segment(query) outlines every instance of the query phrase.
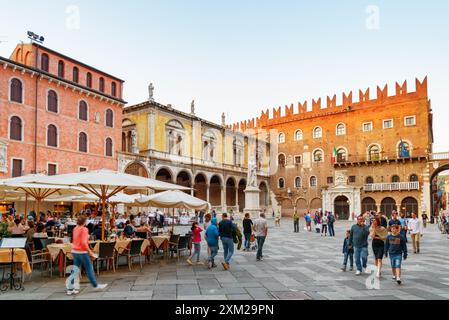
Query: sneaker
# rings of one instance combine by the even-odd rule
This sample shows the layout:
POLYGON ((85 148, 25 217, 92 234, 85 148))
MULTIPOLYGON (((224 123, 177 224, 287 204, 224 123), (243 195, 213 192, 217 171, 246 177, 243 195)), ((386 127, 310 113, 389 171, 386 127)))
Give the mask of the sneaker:
POLYGON ((186 260, 186 261, 189 265, 193 265, 193 262, 189 259, 186 260))
POLYGON ((360 276, 361 275, 361 271, 357 270, 355 274, 356 276, 360 276))
POLYGON ((351 266, 349 270, 352 271, 355 269, 351 266))
POLYGON ((364 269, 363 273, 365 274, 369 274, 367 275, 371 274, 371 271, 367 269, 364 269))
POLYGON ((394 281, 396 281, 396 276, 392 276, 391 280, 392 279, 394 281))
POLYGON ((225 262, 223 262, 222 265, 225 270, 228 270, 228 264, 225 262))
POLYGON ((402 282, 400 278, 399 277, 396 281, 398 285, 401 285, 402 282))
POLYGON ((204 265, 204 262, 200 261, 197 261, 196 264, 199 265, 204 265))
POLYGON ((346 272, 346 267, 342 267, 341 270, 344 272, 346 272))
POLYGON ((94 288, 95 291, 104 290, 107 286, 107 284, 98 284, 97 287, 94 288))
POLYGON ((74 295, 79 294, 79 291, 77 290, 67 290, 67 295, 74 295))

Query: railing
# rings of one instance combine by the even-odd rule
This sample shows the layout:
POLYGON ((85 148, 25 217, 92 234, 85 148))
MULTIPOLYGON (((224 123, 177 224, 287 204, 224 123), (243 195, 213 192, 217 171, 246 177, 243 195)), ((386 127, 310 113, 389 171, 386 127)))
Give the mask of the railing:
POLYGON ((397 183, 385 183, 365 184, 364 186, 364 190, 365 192, 388 191, 403 191, 420 190, 420 183, 418 182, 399 182, 397 183))
POLYGON ((440 160, 449 160, 449 152, 445 152, 441 153, 434 153, 430 154, 430 159, 431 161, 440 160))

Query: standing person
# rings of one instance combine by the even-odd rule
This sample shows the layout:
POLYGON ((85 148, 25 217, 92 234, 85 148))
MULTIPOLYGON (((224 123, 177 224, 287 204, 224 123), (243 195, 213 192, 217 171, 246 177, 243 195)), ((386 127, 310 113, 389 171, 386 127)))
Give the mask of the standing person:
POLYGON ((342 252, 344 255, 343 265, 341 269, 345 272, 347 267, 348 257, 350 261, 350 271, 353 271, 353 256, 354 252, 353 248, 349 244, 350 230, 347 230, 346 232, 346 236, 343 243, 343 247, 342 252))
POLYGON ((423 235, 423 226, 416 213, 412 213, 412 217, 408 222, 408 229, 410 232, 412 240, 414 253, 420 253, 420 240, 423 235))
POLYGON ((423 213, 422 215, 423 227, 426 228, 428 217, 426 213, 423 213))
POLYGON ((233 230, 237 227, 228 219, 228 215, 225 211, 222 215, 222 220, 219 224, 219 235, 221 239, 223 247, 224 255, 224 261, 222 264, 224 269, 227 270, 231 267, 229 263, 231 259, 234 252, 233 230))
POLYGON ((381 277, 382 262, 384 255, 385 241, 387 237, 388 233, 387 229, 381 225, 381 220, 378 216, 378 218, 374 219, 372 225, 370 229, 370 235, 372 239, 372 247, 375 257, 375 263, 377 270, 376 277, 379 278, 381 277))
POLYGON ((295 210, 293 217, 294 227, 294 232, 297 233, 299 232, 299 215, 297 211, 295 210))
POLYGON ((246 212, 244 218, 242 222, 243 226, 243 231, 245 240, 244 247, 243 251, 250 251, 250 241, 252 233, 252 228, 253 222, 250 217, 250 214, 246 212))
POLYGON ((202 264, 200 261, 201 241, 201 232, 203 231, 199 226, 198 222, 193 222, 192 225, 191 229, 193 234, 193 241, 192 239, 194 249, 192 254, 191 254, 187 260, 187 264, 193 265, 193 264, 192 260, 195 255, 197 256, 196 261, 197 264, 202 264))
POLYGON ((321 231, 321 236, 323 236, 323 232, 326 237, 327 235, 328 227, 327 229, 328 219, 327 213, 328 212, 324 213, 321 219, 321 226, 322 224, 321 231))
POLYGON ((402 255, 404 260, 408 259, 407 258, 407 247, 406 242, 404 238, 400 233, 401 229, 399 225, 392 225, 391 230, 392 234, 388 236, 386 240, 385 251, 385 255, 386 257, 390 256, 390 260, 392 269, 393 276, 392 279, 396 281, 399 285, 402 283, 401 278, 401 271, 402 255))
POLYGON ((206 239, 209 251, 208 262, 208 267, 209 269, 217 267, 214 261, 214 259, 218 252, 219 248, 219 233, 217 225, 217 220, 216 218, 212 218, 209 225, 206 230, 206 239))
POLYGON ((401 226, 401 222, 399 218, 398 220, 398 215, 397 211, 393 210, 392 213, 392 219, 389 220, 388 225, 388 231, 391 232, 392 226, 397 225, 401 226))
MULTIPOLYGON (((369 227, 365 225, 365 221, 362 215, 357 218, 357 223, 351 227, 349 241, 349 245, 354 248, 354 253, 357 270, 355 275, 360 275, 367 267, 368 249, 368 245, 369 227)), ((370 272, 365 271, 366 274, 370 272)))
POLYGON ((382 212, 380 212, 379 211, 378 216, 380 220, 381 224, 382 227, 387 228, 388 226, 388 222, 386 218, 387 217, 384 217, 382 212))
POLYGON ((328 214, 328 226, 329 236, 334 237, 335 237, 335 233, 334 224, 336 220, 334 216, 330 211, 328 214))
POLYGON ((279 227, 280 227, 281 214, 281 210, 279 208, 276 214, 275 221, 275 225, 279 227))
POLYGON ((407 243, 407 238, 408 222, 405 213, 401 213, 400 217, 402 217, 399 219, 401 223, 401 230, 400 232, 401 234, 404 238, 407 243))
POLYGON ((311 232, 312 231, 311 224, 312 219, 311 218, 310 212, 307 212, 306 217, 305 215, 306 227, 307 231, 311 232))
POLYGON ((78 216, 77 225, 73 230, 72 253, 75 268, 72 271, 66 282, 67 288, 67 295, 79 294, 79 288, 75 288, 75 279, 79 276, 80 268, 82 265, 93 288, 99 290, 106 288, 107 284, 98 284, 95 275, 91 258, 96 256, 89 246, 89 235, 88 230, 85 226, 86 222, 86 216, 78 216))
POLYGON ((267 236, 268 228, 267 220, 265 218, 265 214, 263 213, 259 213, 259 218, 254 221, 253 230, 254 230, 257 241, 257 252, 256 257, 257 261, 259 261, 263 260, 263 246, 265 242, 267 236))

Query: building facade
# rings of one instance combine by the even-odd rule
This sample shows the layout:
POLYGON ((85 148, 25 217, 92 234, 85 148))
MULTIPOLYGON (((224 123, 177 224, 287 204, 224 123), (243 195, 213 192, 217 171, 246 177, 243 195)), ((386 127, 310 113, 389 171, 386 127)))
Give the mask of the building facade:
POLYGON ((182 112, 173 108, 169 105, 163 105, 150 99, 148 102, 126 107, 123 111, 122 151, 119 156, 119 171, 192 187, 192 195, 210 202, 213 209, 220 211, 227 211, 242 212, 245 207, 245 191, 247 184, 248 163, 253 159, 257 163, 258 173, 258 183, 260 190, 260 207, 267 209, 270 205, 270 196, 268 168, 269 164, 269 142, 254 134, 235 132, 224 125, 225 118, 221 125, 210 122, 195 116, 193 101, 191 108, 191 113, 182 112))
POLYGON ((302 213, 319 209, 335 212, 343 219, 351 219, 356 215, 369 210, 381 211, 389 215, 394 210, 407 213, 414 212, 430 212, 430 171, 428 159, 432 151, 433 136, 432 129, 432 113, 427 91, 427 77, 422 81, 416 80, 416 90, 409 93, 406 81, 401 85, 396 82, 395 95, 388 96, 388 87, 377 88, 377 98, 371 99, 369 90, 359 92, 359 101, 354 101, 352 92, 342 95, 342 103, 338 105, 336 95, 328 97, 324 107, 321 99, 312 101, 311 108, 307 108, 307 102, 298 104, 297 111, 293 105, 285 107, 285 113, 281 116, 281 108, 275 109, 271 118, 267 109, 259 118, 232 125, 235 131, 264 129, 276 135, 278 155, 270 160, 277 163, 277 170, 271 177, 271 186, 284 215, 290 215, 296 210, 302 213))

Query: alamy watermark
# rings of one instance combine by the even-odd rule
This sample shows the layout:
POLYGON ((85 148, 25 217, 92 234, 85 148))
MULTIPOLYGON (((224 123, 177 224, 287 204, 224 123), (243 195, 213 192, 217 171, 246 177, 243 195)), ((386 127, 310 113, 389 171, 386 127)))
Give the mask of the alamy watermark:
POLYGON ((368 30, 379 30, 380 28, 380 10, 379 6, 375 5, 370 5, 366 7, 366 14, 368 15, 365 21, 365 25, 368 30))
POLYGON ((80 14, 80 10, 79 6, 75 5, 71 5, 66 7, 65 13, 66 13, 65 25, 68 30, 79 30, 81 27, 80 14))

